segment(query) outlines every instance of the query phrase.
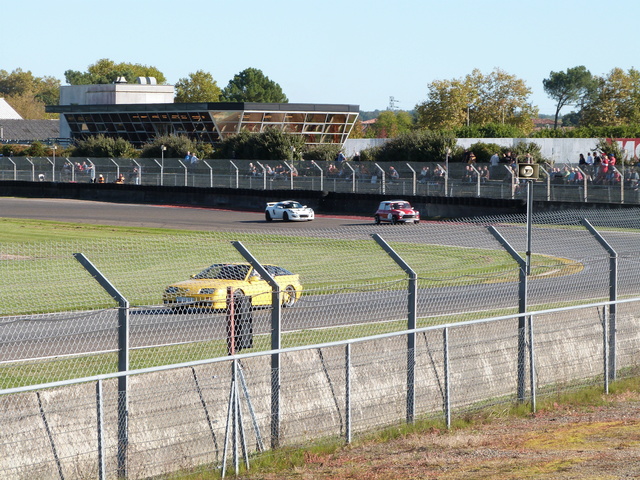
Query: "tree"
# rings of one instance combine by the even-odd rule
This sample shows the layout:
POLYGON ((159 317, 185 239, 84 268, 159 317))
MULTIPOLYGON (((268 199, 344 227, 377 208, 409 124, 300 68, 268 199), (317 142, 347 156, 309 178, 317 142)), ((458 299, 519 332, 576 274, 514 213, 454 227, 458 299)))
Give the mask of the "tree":
POLYGON ((179 103, 192 102, 215 102, 219 101, 222 92, 211 74, 198 69, 195 73, 190 73, 187 78, 182 78, 175 84, 176 94, 175 101, 179 103))
POLYGON ((59 100, 59 91, 60 81, 52 77, 36 77, 29 71, 24 71, 19 68, 10 73, 4 70, 0 70, 0 96, 4 96, 9 104, 25 119, 40 119, 55 118, 55 115, 45 113, 45 105, 50 105, 57 104, 59 100))
POLYGON ((121 63, 117 64, 111 60, 107 59, 101 59, 89 66, 87 72, 83 72, 68 70, 64 73, 66 82, 71 85, 104 84, 112 83, 119 77, 125 77, 128 83, 134 83, 138 77, 155 77, 158 84, 166 84, 166 79, 164 74, 155 67, 128 63, 121 63))
POLYGON ((551 72, 549 78, 543 80, 543 87, 548 96, 556 101, 556 109, 554 119, 554 129, 557 129, 559 115, 562 108, 569 105, 575 105, 583 99, 592 91, 595 86, 594 80, 590 72, 583 66, 577 66, 566 70, 566 72, 551 72))
POLYGON ((31 94, 25 93, 27 94, 13 95, 7 96, 6 99, 7 103, 24 119, 32 120, 37 119, 49 119, 53 118, 52 115, 45 112, 45 104, 40 100, 36 98, 31 94))
POLYGON ((585 101, 582 109, 580 112, 581 126, 617 126, 640 123, 640 71, 632 68, 627 72, 619 68, 615 68, 607 75, 603 77, 597 77, 595 81, 596 85, 585 101))
POLYGON ((451 130, 466 124, 483 125, 490 123, 504 123, 516 126, 530 132, 533 128, 532 118, 538 115, 538 110, 527 101, 531 91, 524 81, 497 68, 488 75, 484 75, 477 69, 462 79, 433 81, 429 86, 428 100, 416 106, 417 125, 422 128, 451 130))
POLYGON ((253 68, 247 68, 235 76, 222 91, 222 100, 232 102, 253 102, 276 103, 288 103, 288 99, 284 94, 280 86, 263 74, 261 70, 253 68))
POLYGON ((413 127, 413 118, 407 111, 400 111, 396 112, 389 110, 387 110, 380 113, 375 124, 372 125, 366 135, 372 138, 394 138, 403 133, 406 133, 411 131, 413 127))

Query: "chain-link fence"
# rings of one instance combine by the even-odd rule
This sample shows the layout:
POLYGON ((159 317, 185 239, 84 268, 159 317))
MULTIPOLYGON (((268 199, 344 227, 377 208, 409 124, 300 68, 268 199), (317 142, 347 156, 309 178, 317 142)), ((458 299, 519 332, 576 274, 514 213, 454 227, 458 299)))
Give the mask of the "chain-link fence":
MULTIPOLYGON (((423 163, 397 162, 392 165, 367 162, 344 162, 338 167, 332 162, 302 160, 298 161, 199 160, 195 165, 177 158, 142 159, 22 157, 0 157, 0 180, 125 183, 127 184, 268 190, 301 190, 402 195, 498 198, 505 199, 524 198, 526 190, 515 175, 514 169, 504 164, 494 167, 479 164, 469 165, 457 163, 423 163), (398 179, 391 175, 390 165, 398 172, 398 179)), ((603 179, 590 170, 582 171, 578 165, 563 164, 553 167, 543 164, 540 169, 541 175, 534 192, 534 200, 547 201, 623 203, 640 204, 637 167, 619 167, 615 179, 603 179), (582 172, 579 177, 569 175, 578 170, 582 172)))
POLYGON ((535 401, 535 396, 584 385, 603 384, 619 376, 636 375, 640 330, 636 313, 640 285, 638 269, 638 211, 590 211, 584 224, 584 211, 534 215, 530 275, 523 276, 521 266, 495 234, 524 257, 528 246, 525 216, 423 224, 415 226, 370 225, 327 229, 270 230, 259 233, 206 232, 155 235, 140 233, 120 238, 80 242, 3 244, 0 253, 0 425, 0 478, 118 478, 143 478, 202 465, 217 467, 228 460, 237 463, 243 444, 249 453, 326 436, 344 436, 422 416, 449 415, 493 402, 535 401), (241 349, 240 356, 228 356, 231 337, 241 349), (228 304, 239 310, 230 316, 228 304), (136 370, 132 376, 116 373, 136 370))

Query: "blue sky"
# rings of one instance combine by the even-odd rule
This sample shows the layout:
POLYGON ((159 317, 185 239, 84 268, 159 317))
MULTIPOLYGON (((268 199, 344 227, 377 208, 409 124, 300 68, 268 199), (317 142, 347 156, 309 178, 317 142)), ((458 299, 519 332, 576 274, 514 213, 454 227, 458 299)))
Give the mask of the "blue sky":
POLYGON ((554 113, 554 102, 546 96, 541 82, 552 72, 583 65, 595 75, 603 75, 615 68, 640 68, 640 2, 633 0, 538 0, 534 2, 465 0, 434 1, 430 0, 328 0, 320 2, 285 0, 193 0, 182 2, 159 0, 112 0, 108 2, 85 0, 25 0, 4 2, 2 9, 3 29, 0 50, 0 68, 10 72, 19 67, 38 76, 54 76, 63 82, 66 69, 86 71, 88 66, 103 58, 158 67, 172 84, 198 70, 209 71, 222 89, 235 74, 249 67, 257 68, 280 85, 291 102, 358 104, 365 111, 388 108, 390 96, 395 98, 397 108, 409 110, 426 99, 430 81, 461 78, 476 68, 487 74, 497 67, 525 81, 532 91, 530 101, 544 113, 554 113))

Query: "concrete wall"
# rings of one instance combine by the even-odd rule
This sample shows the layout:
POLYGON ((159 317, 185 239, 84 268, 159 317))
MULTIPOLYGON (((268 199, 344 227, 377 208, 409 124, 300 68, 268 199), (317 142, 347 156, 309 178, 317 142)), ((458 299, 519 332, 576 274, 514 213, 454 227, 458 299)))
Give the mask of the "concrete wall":
MULTIPOLYGON (((586 154, 595 150, 600 139, 568 138, 458 138, 457 143, 460 147, 467 148, 476 143, 492 143, 502 146, 512 148, 521 143, 534 143, 540 146, 542 155, 556 163, 568 163, 578 165, 579 153, 586 154)), ((390 139, 354 139, 345 141, 344 149, 348 157, 352 156, 355 152, 382 145, 390 139)), ((640 141, 636 139, 616 139, 621 147, 627 154, 628 159, 638 158, 640 154, 640 141)))
POLYGON ((121 104, 174 103, 174 85, 158 85, 138 84, 120 83, 115 84, 82 85, 66 86, 60 87, 60 105, 106 105, 121 104))
MULTIPOLYGON (((13 181, 1 181, 0 186, 0 196, 16 196, 36 198, 64 198, 84 200, 148 204, 173 204, 244 210, 264 211, 266 202, 275 201, 292 197, 314 209, 317 213, 326 214, 360 215, 372 218, 381 200, 397 198, 397 195, 361 194, 298 190, 279 190, 271 191, 224 188, 172 187, 165 186, 101 184, 13 181)), ((412 202, 421 212, 423 217, 452 218, 517 213, 525 212, 525 203, 521 200, 463 197, 417 196, 405 195, 404 198, 412 202)))
MULTIPOLYGON (((231 381, 230 362, 220 363, 132 377, 130 381, 129 413, 129 478, 145 478, 199 465, 221 462, 231 381)), ((0 452, 0 478, 59 479, 53 450, 58 453, 61 471, 67 479, 97 478, 97 430, 94 383, 42 391, 39 395, 30 393, 0 397, 0 452), (46 434, 45 419, 51 435, 46 434)), ((284 354, 281 359, 281 445, 295 445, 307 440, 346 435, 345 350, 343 346, 284 354)), ((459 410, 494 399, 513 398, 516 389, 517 321, 503 322, 450 329, 449 341, 452 409, 459 410)), ((540 387, 555 385, 561 391, 567 384, 600 382, 603 370, 603 334, 598 309, 593 308, 575 313, 549 315, 535 318, 536 378, 540 387)), ((351 353, 351 373, 352 431, 356 433, 403 422, 406 414, 406 337, 354 344, 351 353)), ((444 361, 441 330, 418 334, 416 345, 416 414, 443 417, 444 361)), ((243 370, 257 426, 266 448, 270 448, 270 418, 271 373, 269 356, 242 359, 243 370)), ((640 332, 636 304, 619 307, 618 368, 637 366, 640 332)), ((107 381, 104 387, 106 453, 109 478, 114 478, 117 430, 116 381, 107 381)), ((255 452, 257 440, 244 394, 240 392, 248 449, 255 452)))

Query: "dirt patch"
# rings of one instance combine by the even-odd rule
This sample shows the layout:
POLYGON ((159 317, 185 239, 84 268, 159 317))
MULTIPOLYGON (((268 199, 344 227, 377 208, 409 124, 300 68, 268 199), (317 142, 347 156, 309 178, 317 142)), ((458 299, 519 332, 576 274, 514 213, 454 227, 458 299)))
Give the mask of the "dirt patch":
POLYGON ((0 255, 0 261, 17 260, 26 260, 30 259, 30 257, 21 255, 1 254, 0 255))
POLYGON ((307 455, 305 465, 285 474, 251 473, 244 479, 348 479, 369 480, 410 479, 603 479, 640 478, 640 399, 636 391, 619 396, 607 397, 607 405, 595 407, 582 407, 578 410, 562 406, 525 418, 494 419, 489 423, 450 432, 440 431, 409 435, 386 443, 368 443, 356 446, 347 446, 332 455, 307 455))

